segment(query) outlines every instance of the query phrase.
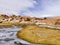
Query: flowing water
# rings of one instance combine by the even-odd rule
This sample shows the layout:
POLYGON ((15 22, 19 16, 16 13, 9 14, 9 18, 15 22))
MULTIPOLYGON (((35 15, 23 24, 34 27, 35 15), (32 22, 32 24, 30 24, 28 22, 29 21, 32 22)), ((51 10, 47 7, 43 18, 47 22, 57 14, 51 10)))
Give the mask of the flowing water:
POLYGON ((0 45, 19 45, 17 44, 13 43, 17 41, 18 42, 24 43, 27 44, 25 43, 29 44, 29 43, 17 38, 16 35, 17 31, 21 30, 22 28, 23 27, 19 27, 15 26, 11 28, 1 28, 0 31, 0 45))
MULTIPOLYGON (((17 31, 22 30, 20 29, 24 29, 21 27, 13 26, 15 27, 7 28, 0 28, 0 45, 24 45, 28 44, 27 45, 29 44, 34 45, 38 45, 36 44, 32 44, 21 39, 18 39, 16 35, 17 31), (17 42, 17 43, 16 44, 16 42, 17 42), (20 43, 21 43, 22 44, 20 44, 20 43)), ((39 45, 43 45, 45 44, 37 44, 39 45)))

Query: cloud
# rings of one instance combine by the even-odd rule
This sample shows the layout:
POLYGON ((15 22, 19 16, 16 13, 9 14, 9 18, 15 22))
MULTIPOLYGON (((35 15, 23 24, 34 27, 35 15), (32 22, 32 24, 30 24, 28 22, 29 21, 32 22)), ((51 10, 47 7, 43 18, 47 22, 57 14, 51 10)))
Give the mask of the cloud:
POLYGON ((34 3, 37 3, 33 0, 0 0, 0 13, 11 15, 11 14, 15 14, 19 15, 21 11, 25 10, 30 7, 33 8, 34 7, 34 3))
POLYGON ((20 15, 25 15, 37 17, 45 17, 56 16, 60 16, 60 0, 0 0, 0 13, 11 15, 13 14, 20 15))
POLYGON ((32 11, 30 10, 25 11, 24 15, 25 14, 26 15, 39 17, 43 17, 56 16, 60 16, 60 0, 36 0, 38 6, 35 7, 35 10, 32 11), (36 11, 36 9, 37 9, 37 10, 36 11))
POLYGON ((49 14, 56 15, 60 15, 60 0, 47 0, 45 1, 41 1, 43 2, 42 6, 45 8, 43 12, 45 14, 49 14), (45 3, 44 4, 44 2, 45 2, 45 3))

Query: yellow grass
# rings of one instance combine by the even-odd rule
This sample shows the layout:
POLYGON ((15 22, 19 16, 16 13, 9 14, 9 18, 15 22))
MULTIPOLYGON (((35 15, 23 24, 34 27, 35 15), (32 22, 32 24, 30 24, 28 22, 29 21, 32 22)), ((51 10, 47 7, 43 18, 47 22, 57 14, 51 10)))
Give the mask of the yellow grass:
POLYGON ((30 22, 26 23, 22 23, 16 22, 12 23, 8 22, 9 23, 0 23, 0 28, 3 27, 12 27, 13 25, 17 26, 26 27, 28 25, 34 25, 35 23, 30 22))
POLYGON ((10 23, 0 23, 0 28, 4 27, 8 28, 14 26, 10 23))
POLYGON ((47 44, 56 45, 60 45, 60 30, 47 28, 43 28, 36 26, 28 26, 23 29, 19 31, 18 30, 17 37, 19 38, 27 41, 35 44, 47 44))

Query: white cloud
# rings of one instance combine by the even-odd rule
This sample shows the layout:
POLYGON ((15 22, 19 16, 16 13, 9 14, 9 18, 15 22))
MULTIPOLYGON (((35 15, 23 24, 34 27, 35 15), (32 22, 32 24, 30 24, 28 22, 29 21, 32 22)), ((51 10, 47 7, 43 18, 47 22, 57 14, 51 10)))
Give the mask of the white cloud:
POLYGON ((40 0, 42 1, 39 0, 39 2, 35 2, 38 0, 0 0, 0 13, 9 14, 7 15, 15 14, 19 15, 20 14, 21 15, 20 11, 21 13, 22 11, 24 15, 33 16, 38 17, 42 17, 55 16, 59 15, 60 17, 60 0, 40 0), (27 8, 33 8, 31 9, 36 8, 33 10, 32 11, 27 8), (38 3, 38 8, 37 6, 35 7, 35 3, 37 5, 38 3), (41 7, 43 10, 40 10, 41 7), (36 9, 37 9, 37 10, 36 11, 36 9))
POLYGON ((49 14, 56 15, 60 15, 60 0, 46 0, 44 4, 44 0, 42 4, 42 6, 46 9, 42 12, 45 14, 49 14))
POLYGON ((29 7, 34 7, 34 3, 37 3, 33 0, 0 0, 0 13, 7 14, 11 14, 9 15, 14 14, 20 14, 18 13, 22 10, 25 10, 29 7))
POLYGON ((31 16, 29 15, 39 17, 43 17, 56 16, 60 16, 60 0, 41 0, 40 4, 38 5, 43 8, 43 10, 39 10, 41 9, 37 7, 38 9, 38 11, 29 11, 29 9, 26 13, 25 11, 25 14, 31 16))

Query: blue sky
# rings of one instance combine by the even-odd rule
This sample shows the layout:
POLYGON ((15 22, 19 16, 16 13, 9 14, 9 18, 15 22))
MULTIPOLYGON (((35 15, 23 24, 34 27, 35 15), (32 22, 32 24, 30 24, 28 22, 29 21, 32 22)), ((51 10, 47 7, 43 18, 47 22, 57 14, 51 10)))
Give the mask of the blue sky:
POLYGON ((12 14, 21 15, 25 16, 25 15, 29 16, 38 17, 43 17, 56 16, 60 16, 60 0, 0 0, 0 11, 1 15, 3 12, 3 14, 12 15, 12 14))

